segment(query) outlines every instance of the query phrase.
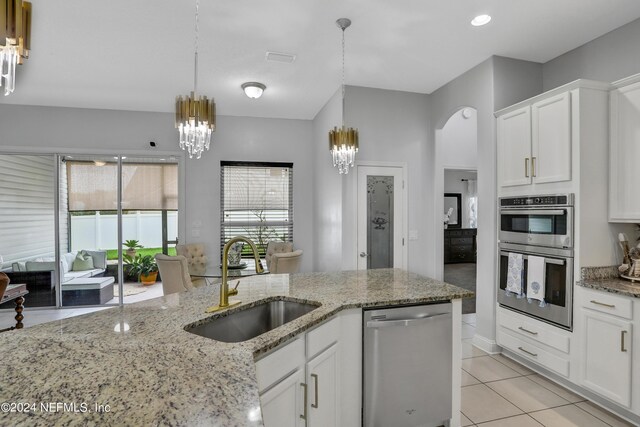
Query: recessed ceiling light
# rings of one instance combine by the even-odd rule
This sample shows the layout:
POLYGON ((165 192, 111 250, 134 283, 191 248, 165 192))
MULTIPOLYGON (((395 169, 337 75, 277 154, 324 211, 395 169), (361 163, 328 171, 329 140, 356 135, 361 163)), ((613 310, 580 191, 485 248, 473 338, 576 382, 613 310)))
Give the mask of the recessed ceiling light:
POLYGON ((474 26, 482 26, 488 24, 491 20, 491 16, 490 16, 486 14, 482 14, 475 17, 470 23, 474 26))
POLYGON ((247 96, 252 99, 256 99, 261 97, 266 87, 264 84, 257 82, 245 82, 241 86, 247 96))

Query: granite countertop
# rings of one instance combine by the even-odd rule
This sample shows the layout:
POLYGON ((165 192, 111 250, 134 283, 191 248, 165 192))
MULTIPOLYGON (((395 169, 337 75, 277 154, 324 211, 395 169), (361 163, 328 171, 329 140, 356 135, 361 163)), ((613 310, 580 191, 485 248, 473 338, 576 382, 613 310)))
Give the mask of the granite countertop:
POLYGON ((223 343, 186 332, 184 326, 211 316, 204 310, 218 301, 217 286, 212 285, 190 291, 0 334, 0 402, 16 403, 13 408, 23 412, 5 412, 5 404, 0 412, 0 425, 81 425, 101 423, 119 425, 262 426, 254 357, 262 354, 344 309, 361 307, 449 300, 474 296, 472 292, 398 269, 260 276, 241 280, 238 297, 244 303, 228 311, 235 311, 263 299, 294 299, 322 304, 319 308, 293 321, 251 340, 240 343, 223 343), (25 413, 24 404, 36 404, 25 413))
POLYGON ((618 270, 617 266, 610 266, 608 267, 586 267, 581 269, 581 280, 577 282, 577 285, 587 288, 614 293, 630 297, 640 298, 640 282, 634 282, 618 277, 618 270))

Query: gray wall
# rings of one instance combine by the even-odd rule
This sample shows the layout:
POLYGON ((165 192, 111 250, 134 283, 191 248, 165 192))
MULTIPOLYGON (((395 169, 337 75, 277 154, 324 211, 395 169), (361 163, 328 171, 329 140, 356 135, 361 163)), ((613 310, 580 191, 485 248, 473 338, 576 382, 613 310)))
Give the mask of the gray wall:
POLYGON ((497 56, 494 56, 494 107, 496 111, 514 104, 539 94, 543 92, 542 79, 543 65, 538 63, 497 56))
POLYGON ((612 82, 634 74, 640 73, 640 18, 589 42, 548 62, 543 65, 543 86, 546 91, 580 78, 612 82))
POLYGON ((173 114, 50 107, 0 105, 0 152, 93 153, 150 155, 154 154, 175 155, 181 162, 180 192, 184 215, 180 215, 179 233, 181 242, 204 242, 212 260, 219 256, 219 189, 220 160, 283 161, 294 163, 294 244, 304 250, 302 269, 307 272, 313 269, 313 166, 310 154, 312 147, 312 122, 307 120, 293 120, 219 116, 217 129, 211 149, 199 160, 183 159, 183 153, 178 146, 173 114), (157 143, 157 149, 149 148, 149 140, 157 143))

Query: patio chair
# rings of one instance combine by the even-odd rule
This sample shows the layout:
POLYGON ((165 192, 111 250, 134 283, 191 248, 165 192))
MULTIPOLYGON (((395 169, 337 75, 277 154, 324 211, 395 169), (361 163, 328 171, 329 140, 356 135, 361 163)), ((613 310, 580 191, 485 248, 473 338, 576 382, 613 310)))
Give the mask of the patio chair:
POLYGON ((184 256, 170 256, 162 254, 156 254, 155 258, 157 263, 162 282, 163 290, 164 295, 185 291, 195 288, 190 278, 187 260, 184 256))

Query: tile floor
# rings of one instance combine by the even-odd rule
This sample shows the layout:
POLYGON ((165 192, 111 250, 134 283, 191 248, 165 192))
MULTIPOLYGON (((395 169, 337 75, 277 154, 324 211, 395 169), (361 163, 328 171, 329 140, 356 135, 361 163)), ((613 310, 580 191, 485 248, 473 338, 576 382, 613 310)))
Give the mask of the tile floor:
POLYGON ((581 397, 561 387, 521 365, 501 355, 489 355, 471 345, 471 338, 475 332, 475 314, 464 314, 463 318, 462 333, 462 355, 461 426, 501 427, 615 427, 632 425, 609 413, 581 397))

